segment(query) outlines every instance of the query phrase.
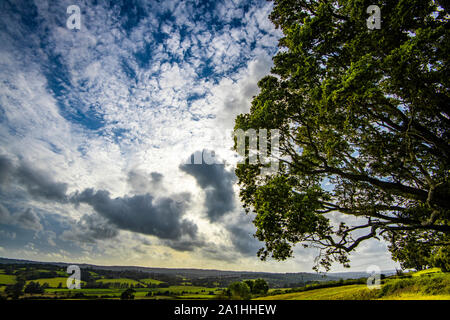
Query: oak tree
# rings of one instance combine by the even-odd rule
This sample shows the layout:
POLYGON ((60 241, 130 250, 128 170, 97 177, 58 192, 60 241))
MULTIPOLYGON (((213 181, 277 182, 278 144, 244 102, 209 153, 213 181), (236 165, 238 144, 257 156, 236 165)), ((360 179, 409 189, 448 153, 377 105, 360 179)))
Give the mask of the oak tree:
POLYGON ((239 115, 235 121, 235 129, 278 129, 280 133, 278 172, 263 176, 260 169, 265 163, 251 164, 247 161, 236 168, 240 186, 240 196, 246 211, 255 213, 256 237, 266 244, 257 254, 263 259, 270 257, 280 260, 292 257, 294 244, 317 247, 320 251, 315 268, 322 267, 329 269, 333 260, 349 266, 348 254, 368 239, 385 237, 392 245, 409 234, 420 233, 424 247, 428 243, 432 251, 449 245, 450 182, 449 147, 450 123, 448 62, 450 41, 449 34, 448 8, 438 1, 402 0, 367 1, 363 0, 275 0, 270 19, 283 33, 270 75, 259 80, 260 93, 253 98, 249 113, 239 115), (369 30, 366 21, 369 16, 366 9, 375 3, 381 8, 381 29, 369 30))

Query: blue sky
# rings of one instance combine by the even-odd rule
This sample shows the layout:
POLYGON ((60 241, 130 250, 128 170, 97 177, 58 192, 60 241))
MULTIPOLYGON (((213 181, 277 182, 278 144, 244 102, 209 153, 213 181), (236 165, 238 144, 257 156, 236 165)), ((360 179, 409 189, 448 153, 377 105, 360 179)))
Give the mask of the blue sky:
MULTIPOLYGON (((40 260, 170 267, 188 267, 298 272, 310 271, 315 254, 313 250, 297 249, 295 259, 285 262, 259 262, 255 252, 263 245, 253 238, 252 217, 244 214, 240 204, 233 168, 234 156, 228 136, 237 114, 249 111, 251 98, 258 93, 257 81, 269 72, 281 33, 267 19, 273 5, 266 1, 36 1, 1 1, 0 17, 0 256, 40 260), (214 150, 226 165, 185 166, 184 162, 192 153, 204 149, 214 150), (74 4, 81 9, 81 30, 71 30, 66 27, 67 7, 74 4)), ((355 271, 377 261, 383 269, 393 267, 383 243, 371 242, 361 247, 354 259, 355 271)))

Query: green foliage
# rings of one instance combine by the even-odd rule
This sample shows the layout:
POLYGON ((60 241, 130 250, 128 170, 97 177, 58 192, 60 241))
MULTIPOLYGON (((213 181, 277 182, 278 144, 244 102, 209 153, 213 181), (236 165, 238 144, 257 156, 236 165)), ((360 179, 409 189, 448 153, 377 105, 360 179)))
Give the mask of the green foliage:
POLYGON ((434 250, 431 255, 429 259, 429 262, 431 266, 439 268, 444 272, 450 272, 450 248, 447 246, 442 246, 444 247, 439 247, 434 250))
POLYGON ((254 280, 245 280, 241 282, 237 281, 230 284, 223 294, 225 295, 218 298, 223 298, 226 296, 232 299, 242 299, 246 300, 251 298, 252 295, 263 295, 268 292, 269 288, 267 281, 263 279, 258 279, 254 280))
POLYGON ((411 0, 400 1, 392 0, 381 2, 382 29, 369 31, 366 25, 368 1, 354 0, 332 1, 307 1, 275 0, 271 19, 285 34, 278 44, 284 48, 274 58, 272 73, 259 81, 260 93, 253 99, 249 113, 239 115, 235 121, 235 129, 280 129, 280 165, 277 173, 267 176, 260 175, 261 164, 239 164, 236 171, 239 181, 241 199, 247 212, 255 212, 256 237, 266 245, 258 253, 261 259, 273 258, 281 261, 292 256, 292 247, 297 244, 322 248, 316 269, 323 266, 327 270, 334 261, 349 266, 348 254, 365 240, 382 236, 390 241, 394 258, 408 266, 420 269, 427 265, 430 254, 449 245, 450 187, 450 161, 449 146, 450 132, 448 59, 450 46, 447 13, 448 7, 440 8, 435 1, 411 0), (328 215, 331 211, 358 217, 361 223, 352 227, 342 222, 339 226, 332 225, 328 215), (416 246, 411 246, 413 237, 422 241, 416 246))
POLYGON ((253 286, 251 289, 252 294, 257 294, 257 295, 261 294, 265 294, 268 292, 269 288, 268 283, 263 279, 255 279, 254 282, 253 286))
POLYGON ((244 280, 243 282, 248 285, 249 288, 251 293, 253 293, 254 287, 253 289, 255 281, 253 280, 244 280))
POLYGON ((401 232, 393 233, 391 239, 391 245, 388 247, 392 254, 392 258, 394 261, 398 261, 403 269, 411 269, 422 270, 429 266, 429 260, 431 253, 431 248, 426 239, 424 232, 411 231, 409 232, 401 232))
POLYGON ((25 281, 22 279, 18 279, 16 283, 7 287, 6 286, 5 292, 7 296, 13 299, 18 299, 23 293, 23 289, 25 285, 25 281))
POLYGON ((123 300, 133 300, 135 297, 134 293, 137 292, 133 289, 129 288, 130 289, 127 289, 121 294, 120 299, 123 300))
POLYGON ((248 300, 251 296, 251 292, 249 286, 244 282, 233 282, 228 288, 229 292, 231 295, 231 299, 240 300, 240 299, 244 300, 248 300))
POLYGON ((39 282, 35 282, 31 281, 26 286, 24 290, 24 293, 33 294, 40 294, 44 293, 45 289, 44 287, 39 284, 39 282))
POLYGON ((413 277, 406 279, 395 279, 387 281, 382 287, 378 295, 379 299, 380 298, 388 296, 397 295, 404 293, 413 293, 427 295, 450 295, 450 278, 448 274, 444 274, 440 273, 435 275, 418 277, 413 277))

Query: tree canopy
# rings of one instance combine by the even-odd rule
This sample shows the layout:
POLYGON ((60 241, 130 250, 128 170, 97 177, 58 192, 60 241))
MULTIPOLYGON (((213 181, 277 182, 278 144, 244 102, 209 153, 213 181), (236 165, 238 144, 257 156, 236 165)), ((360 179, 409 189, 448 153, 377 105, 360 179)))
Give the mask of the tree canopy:
POLYGON ((246 300, 250 299, 251 295, 251 290, 247 283, 238 281, 230 284, 228 288, 230 295, 232 299, 241 299, 246 300))
MULTIPOLYGON (((261 259, 269 257, 280 260, 292 257, 294 244, 320 248, 315 269, 321 266, 328 270, 334 260, 349 267, 348 254, 365 240, 385 237, 394 249, 400 241, 411 253, 411 241, 432 255, 449 245, 450 180, 449 149, 449 42, 448 7, 438 1, 404 0, 365 1, 361 0, 275 0, 270 19, 283 33, 270 75, 259 80, 260 93, 253 98, 249 113, 239 115, 235 121, 235 129, 278 129, 280 133, 278 172, 263 176, 260 170, 264 163, 252 164, 246 162, 238 165, 236 172, 240 187, 240 196, 246 211, 255 213, 256 237, 266 244, 258 253, 261 259), (366 21, 369 16, 365 9, 374 3, 381 8, 381 29, 368 30, 366 21), (351 226, 347 217, 356 217, 351 226)), ((391 250, 395 258, 402 260, 408 255, 391 250)))

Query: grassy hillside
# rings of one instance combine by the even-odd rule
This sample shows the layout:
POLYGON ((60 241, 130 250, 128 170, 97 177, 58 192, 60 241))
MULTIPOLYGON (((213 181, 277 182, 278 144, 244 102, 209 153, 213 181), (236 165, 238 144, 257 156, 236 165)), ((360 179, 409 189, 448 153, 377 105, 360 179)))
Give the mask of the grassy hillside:
MULTIPOLYGON (((57 288, 61 282, 62 287, 66 287, 67 283, 67 277, 56 277, 54 278, 43 278, 39 279, 31 280, 26 281, 26 285, 27 284, 31 282, 37 282, 41 285, 44 285, 46 282, 50 288, 57 288)), ((82 285, 86 282, 83 281, 80 281, 82 285)))
POLYGON ((370 300, 374 299, 391 300, 450 300, 450 273, 444 273, 436 268, 413 273, 409 273, 400 277, 394 276, 384 279, 381 289, 377 289, 369 290, 366 285, 362 284, 346 285, 334 287, 314 289, 300 292, 293 292, 282 294, 274 295, 258 298, 262 300, 370 300))
POLYGON ((97 280, 97 282, 104 283, 109 283, 113 284, 116 283, 132 285, 134 286, 139 284, 139 282, 135 280, 131 279, 123 278, 118 278, 116 279, 101 279, 97 280))
POLYGON ((141 282, 145 284, 149 284, 158 285, 164 282, 162 281, 161 281, 149 278, 145 278, 147 279, 139 279, 140 281, 141 282))
MULTIPOLYGON (((170 286, 166 288, 134 288, 136 298, 159 298, 165 296, 172 298, 178 297, 190 299, 195 298, 203 299, 207 298, 211 299, 219 288, 211 288, 192 286, 170 286)), ((86 296, 107 296, 111 298, 120 296, 123 291, 115 288, 99 289, 87 289, 69 290, 65 288, 59 289, 54 289, 50 288, 45 290, 45 294, 52 294, 67 295, 81 293, 86 296)))
POLYGON ((367 288, 366 285, 347 285, 349 286, 344 286, 318 289, 301 292, 289 293, 278 295, 263 297, 257 299, 261 300, 346 300, 358 296, 367 288))
POLYGON ((0 285, 10 285, 15 283, 16 281, 16 276, 14 275, 10 275, 0 274, 0 285))

